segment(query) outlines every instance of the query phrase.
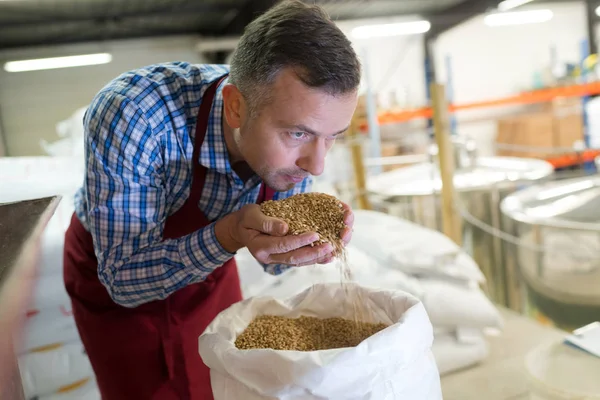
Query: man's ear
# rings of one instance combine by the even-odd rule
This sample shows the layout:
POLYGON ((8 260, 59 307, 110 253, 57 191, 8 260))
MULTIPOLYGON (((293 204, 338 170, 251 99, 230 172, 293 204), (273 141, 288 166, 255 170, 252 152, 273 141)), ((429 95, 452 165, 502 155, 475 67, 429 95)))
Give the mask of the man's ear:
POLYGON ((224 86, 222 91, 224 106, 224 114, 227 123, 231 128, 236 129, 240 128, 241 125, 246 116, 247 109, 245 100, 238 88, 234 85, 229 83, 224 86))

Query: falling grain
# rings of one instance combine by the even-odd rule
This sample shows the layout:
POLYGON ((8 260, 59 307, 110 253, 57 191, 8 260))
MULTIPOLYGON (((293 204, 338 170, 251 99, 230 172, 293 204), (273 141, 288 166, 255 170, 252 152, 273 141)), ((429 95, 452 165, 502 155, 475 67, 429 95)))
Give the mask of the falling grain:
MULTIPOLYGON (((348 283, 354 280, 350 266, 348 262, 345 248, 341 238, 343 231, 346 226, 344 222, 344 210, 342 202, 333 196, 321 193, 305 193, 292 196, 288 198, 276 201, 269 201, 262 203, 261 210, 265 215, 286 221, 289 227, 288 235, 296 235, 308 232, 316 232, 319 236, 319 240, 312 244, 312 246, 324 243, 330 243, 334 250, 334 255, 338 258, 340 267, 340 282, 346 296, 346 303, 352 308, 345 313, 352 315, 354 322, 345 320, 347 325, 345 331, 346 339, 353 343, 358 343, 363 340, 366 326, 364 322, 367 318, 367 304, 358 288, 352 289, 348 283)), ((326 322, 320 322, 321 331, 331 332, 326 322)), ((300 329, 293 325, 284 325, 283 329, 300 329)))

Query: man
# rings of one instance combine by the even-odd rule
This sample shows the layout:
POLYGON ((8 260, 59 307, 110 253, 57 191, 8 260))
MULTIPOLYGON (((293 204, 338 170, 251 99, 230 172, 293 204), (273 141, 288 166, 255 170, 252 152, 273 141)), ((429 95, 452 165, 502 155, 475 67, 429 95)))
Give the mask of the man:
MULTIPOLYGON (((232 58, 229 74, 226 66, 192 65, 182 62, 160 64, 124 73, 104 87, 93 100, 85 116, 86 180, 76 199, 76 211, 66 236, 64 274, 79 331, 93 367, 104 400, 212 399, 209 373, 198 353, 197 338, 218 313, 242 298, 234 256, 236 251, 246 246, 268 273, 278 274, 290 267, 331 262, 332 245, 309 246, 318 236, 314 233, 286 237, 286 223, 263 215, 257 203, 269 199, 281 199, 310 189, 311 175, 322 174, 325 155, 337 137, 347 129, 356 105, 361 68, 349 41, 318 7, 288 0, 271 9, 247 27, 232 58)), ((348 206, 343 241, 349 242, 353 217, 348 206)))

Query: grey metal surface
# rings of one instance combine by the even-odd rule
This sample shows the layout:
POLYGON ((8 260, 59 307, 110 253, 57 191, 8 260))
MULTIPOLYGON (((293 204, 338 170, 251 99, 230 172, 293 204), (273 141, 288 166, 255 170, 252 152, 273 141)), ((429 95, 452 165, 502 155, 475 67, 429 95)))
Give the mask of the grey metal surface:
POLYGON ((0 204, 0 289, 9 272, 18 258, 22 247, 26 241, 34 231, 40 222, 40 218, 47 210, 50 205, 57 200, 54 196, 46 198, 10 203, 0 204))
POLYGON ((519 222, 550 227, 596 231, 600 232, 600 176, 595 175, 584 177, 551 182, 532 187, 509 196, 502 202, 501 207, 503 214, 519 222))
MULTIPOLYGON (((553 175, 553 167, 543 160, 506 157, 472 157, 466 152, 467 163, 456 163, 464 167, 455 171, 454 181, 459 201, 457 209, 468 211, 473 217, 487 225, 499 230, 504 231, 512 228, 505 225, 500 209, 500 202, 508 195, 520 188, 548 178, 553 175)), ((367 187, 373 204, 390 213, 433 229, 442 230, 441 205, 441 179, 436 162, 420 164, 387 172, 369 179, 367 187)), ((496 302, 514 309, 519 309, 521 304, 515 267, 503 241, 496 236, 468 223, 463 223, 463 245, 480 267, 488 281, 488 295, 496 302)))
POLYGON ((518 238, 519 242, 509 247, 510 251, 517 256, 515 262, 524 282, 531 309, 543 314, 565 329, 572 329, 600 319, 600 175, 592 175, 538 184, 506 197, 501 204, 501 210, 506 223, 512 226, 511 234, 518 238))
MULTIPOLYGON (((509 157, 478 157, 473 167, 456 170, 454 181, 455 187, 458 192, 473 192, 490 189, 492 187, 509 187, 520 181, 535 181, 551 175, 553 171, 552 166, 547 162, 540 160, 509 157)), ((398 197, 428 195, 441 192, 441 178, 437 166, 433 163, 423 163, 412 166, 393 170, 368 179, 367 190, 375 195, 389 198, 398 197)))
POLYGON ((13 400, 24 400, 24 395, 20 372, 15 352, 14 337, 20 337, 25 308, 33 290, 36 265, 36 259, 35 254, 39 247, 39 240, 43 229, 54 212, 59 201, 59 196, 11 203, 0 204, 0 399, 13 400))

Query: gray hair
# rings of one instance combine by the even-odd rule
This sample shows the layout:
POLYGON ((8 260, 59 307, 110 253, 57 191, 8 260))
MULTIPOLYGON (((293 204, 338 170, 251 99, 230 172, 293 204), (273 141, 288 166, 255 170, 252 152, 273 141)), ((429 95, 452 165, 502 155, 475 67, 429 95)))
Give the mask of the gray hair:
POLYGON ((296 0, 289 0, 281 2, 253 21, 245 29, 231 60, 229 81, 236 85, 249 104, 251 112, 257 111, 258 107, 268 102, 268 88, 274 81, 281 70, 288 67, 292 68, 303 83, 309 87, 318 88, 332 95, 347 94, 359 88, 361 72, 360 63, 351 43, 345 35, 335 24, 321 7, 314 5, 308 5, 296 0))

